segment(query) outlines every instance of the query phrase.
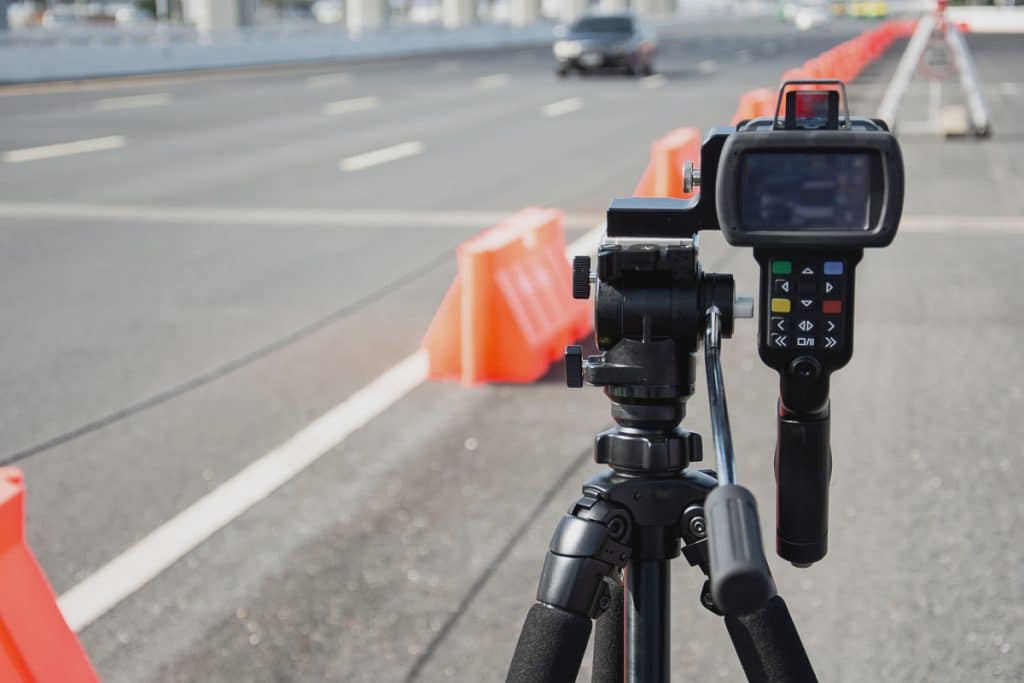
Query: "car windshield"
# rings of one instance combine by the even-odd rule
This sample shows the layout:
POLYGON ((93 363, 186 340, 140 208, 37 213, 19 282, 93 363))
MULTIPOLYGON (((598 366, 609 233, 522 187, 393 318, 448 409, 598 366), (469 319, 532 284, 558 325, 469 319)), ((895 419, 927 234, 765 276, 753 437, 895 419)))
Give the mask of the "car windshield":
POLYGON ((577 33, 598 33, 621 34, 628 34, 632 32, 632 20, 627 17, 588 17, 580 20, 573 25, 571 31, 577 33))

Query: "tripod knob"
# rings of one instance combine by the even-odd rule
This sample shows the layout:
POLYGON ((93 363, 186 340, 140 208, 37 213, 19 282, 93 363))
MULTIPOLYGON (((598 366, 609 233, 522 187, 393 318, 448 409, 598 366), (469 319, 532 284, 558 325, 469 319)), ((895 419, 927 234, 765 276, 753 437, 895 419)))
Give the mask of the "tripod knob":
POLYGON ((591 278, 590 274, 591 262, 590 256, 575 256, 572 263, 573 269, 573 298, 578 299, 590 299, 590 284, 591 278))
POLYGON ((566 381, 568 387, 573 388, 580 388, 584 386, 583 365, 583 350, 581 346, 576 345, 566 346, 565 355, 566 381))

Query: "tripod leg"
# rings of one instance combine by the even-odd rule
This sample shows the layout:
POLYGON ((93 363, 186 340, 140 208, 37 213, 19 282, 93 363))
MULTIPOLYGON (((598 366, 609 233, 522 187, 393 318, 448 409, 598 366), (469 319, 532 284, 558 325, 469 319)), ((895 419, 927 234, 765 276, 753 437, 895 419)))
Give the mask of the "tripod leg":
POLYGON ((540 580, 536 604, 530 609, 516 648, 507 679, 507 683, 564 683, 576 680, 592 627, 591 620, 600 616, 611 605, 610 584, 604 579, 626 564, 631 554, 630 547, 621 543, 628 527, 618 509, 585 495, 560 522, 552 538, 540 580))
POLYGON ((624 592, 621 579, 613 574, 610 580, 610 604, 606 612, 597 621, 594 648, 592 683, 623 683, 625 661, 624 660, 624 592))
POLYGON ((506 681, 508 683, 565 683, 576 679, 585 651, 592 627, 591 619, 561 609, 540 604, 534 604, 529 611, 518 641, 506 681))
POLYGON ((725 622, 734 646, 748 680, 752 683, 818 683, 798 634, 784 602, 777 594, 761 609, 744 617, 726 617, 725 622))

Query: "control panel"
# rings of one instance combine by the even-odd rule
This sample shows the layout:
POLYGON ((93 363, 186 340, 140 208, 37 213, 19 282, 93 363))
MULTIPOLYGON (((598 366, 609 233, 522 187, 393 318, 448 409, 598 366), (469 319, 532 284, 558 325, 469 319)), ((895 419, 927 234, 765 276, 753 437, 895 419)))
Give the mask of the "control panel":
POLYGON ((790 371, 798 358, 812 357, 824 372, 830 372, 845 365, 852 355, 854 272, 862 252, 858 250, 828 253, 793 250, 754 250, 761 269, 759 328, 759 352, 765 363, 781 372, 790 371))

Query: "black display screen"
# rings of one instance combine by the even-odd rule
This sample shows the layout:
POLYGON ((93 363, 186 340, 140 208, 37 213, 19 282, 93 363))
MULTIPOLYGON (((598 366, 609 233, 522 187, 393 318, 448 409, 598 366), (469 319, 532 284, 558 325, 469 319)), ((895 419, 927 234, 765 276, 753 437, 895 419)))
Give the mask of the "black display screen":
POLYGON ((746 152, 741 159, 739 194, 741 225, 744 230, 775 230, 830 229, 850 231, 867 230, 871 195, 871 154, 863 152, 766 152, 746 152))

